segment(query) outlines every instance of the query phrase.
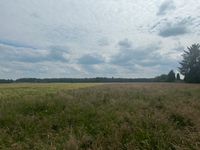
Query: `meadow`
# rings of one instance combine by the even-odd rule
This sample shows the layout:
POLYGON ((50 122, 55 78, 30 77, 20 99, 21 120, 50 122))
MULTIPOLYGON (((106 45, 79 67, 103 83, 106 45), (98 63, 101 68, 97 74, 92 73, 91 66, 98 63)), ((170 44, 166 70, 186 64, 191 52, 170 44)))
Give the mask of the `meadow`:
POLYGON ((23 149, 46 150, 59 150, 63 149, 70 150, 148 150, 200 150, 200 85, 196 84, 168 83, 128 83, 126 84, 0 84, 0 149, 12 149, 19 150, 23 149))

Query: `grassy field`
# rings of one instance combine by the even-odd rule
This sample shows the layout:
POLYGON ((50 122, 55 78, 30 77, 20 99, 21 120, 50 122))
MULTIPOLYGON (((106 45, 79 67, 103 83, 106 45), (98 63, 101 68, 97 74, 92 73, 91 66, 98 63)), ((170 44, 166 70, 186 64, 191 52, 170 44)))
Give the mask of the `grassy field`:
POLYGON ((40 150, 53 149, 79 150, 77 149, 90 150, 124 150, 128 149, 132 150, 136 149, 147 150, 200 150, 200 85, 186 84, 170 84, 162 83, 158 84, 144 83, 137 84, 8 84, 0 85, 0 149, 35 149, 40 150))

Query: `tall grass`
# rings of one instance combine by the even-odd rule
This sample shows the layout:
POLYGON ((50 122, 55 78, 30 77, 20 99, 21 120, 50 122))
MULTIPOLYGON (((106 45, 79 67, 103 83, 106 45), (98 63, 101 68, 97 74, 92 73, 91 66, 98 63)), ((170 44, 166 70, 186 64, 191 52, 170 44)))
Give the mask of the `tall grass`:
POLYGON ((174 84, 107 84, 103 85, 83 84, 61 84, 31 85, 27 85, 4 85, 0 86, 0 149, 67 149, 71 150, 75 149, 95 149, 93 150, 116 149, 129 150, 136 149, 158 150, 167 149, 200 149, 200 85, 174 84))

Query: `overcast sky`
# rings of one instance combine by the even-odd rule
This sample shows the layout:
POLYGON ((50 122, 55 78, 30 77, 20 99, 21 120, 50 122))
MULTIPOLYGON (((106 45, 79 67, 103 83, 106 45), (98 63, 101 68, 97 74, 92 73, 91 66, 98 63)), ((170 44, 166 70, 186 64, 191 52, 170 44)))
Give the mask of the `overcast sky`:
POLYGON ((133 77, 153 77, 163 73, 167 73, 172 69, 177 70, 178 63, 181 59, 181 55, 184 49, 194 43, 200 42, 200 0, 0 0, 0 78, 8 78, 35 77, 39 78, 56 77, 133 77))

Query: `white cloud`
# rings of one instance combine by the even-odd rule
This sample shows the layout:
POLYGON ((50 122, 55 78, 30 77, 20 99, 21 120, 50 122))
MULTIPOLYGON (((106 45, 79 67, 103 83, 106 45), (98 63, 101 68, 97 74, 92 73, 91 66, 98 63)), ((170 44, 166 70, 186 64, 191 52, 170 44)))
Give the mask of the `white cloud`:
POLYGON ((138 77, 144 76, 149 77, 159 73, 166 72, 170 69, 176 69, 177 65, 172 65, 176 60, 171 58, 178 58, 181 51, 174 50, 179 46, 175 46, 178 40, 180 47, 185 47, 200 40, 200 35, 199 31, 200 23, 200 2, 193 0, 173 0, 162 1, 154 0, 95 0, 61 0, 57 1, 53 0, 0 0, 0 59, 0 63, 1 69, 0 78, 4 78, 8 77, 12 78, 28 76, 34 77, 53 77, 100 76, 107 76, 138 77), (81 64, 80 58, 89 59, 90 65, 81 64), (161 57, 155 63, 155 57, 161 57), (172 61, 172 63, 166 64, 167 61, 172 61), (35 72, 35 68, 41 69, 35 72), (131 63, 133 67, 127 66, 131 63), (154 65, 160 62, 160 65, 154 65), (133 58, 138 61, 133 61, 133 58))
POLYGON ((173 0, 165 0, 165 2, 164 0, 162 4, 161 4, 157 13, 157 15, 164 15, 168 13, 166 12, 168 12, 175 9, 176 8, 173 0))

